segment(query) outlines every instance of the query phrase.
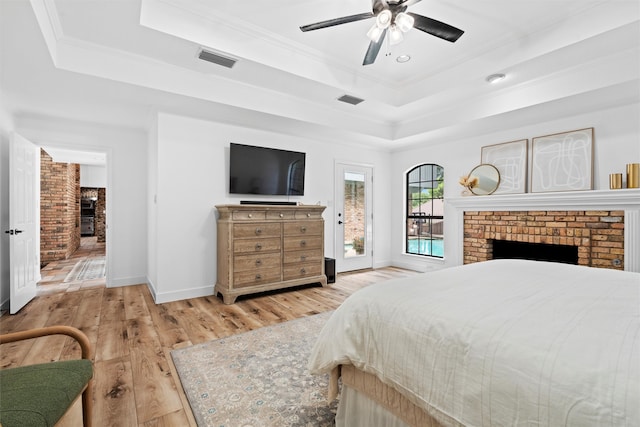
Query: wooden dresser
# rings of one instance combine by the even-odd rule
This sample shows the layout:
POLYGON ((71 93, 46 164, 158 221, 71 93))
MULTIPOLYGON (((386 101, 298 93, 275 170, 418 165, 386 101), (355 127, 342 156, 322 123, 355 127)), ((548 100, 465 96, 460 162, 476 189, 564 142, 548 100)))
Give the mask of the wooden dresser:
POLYGON ((222 293, 224 304, 233 304, 237 296, 311 283, 319 283, 327 287, 327 280, 324 269, 324 221, 322 217, 325 206, 244 205, 221 205, 215 206, 219 213, 217 224, 217 282, 215 286, 215 294, 222 293))

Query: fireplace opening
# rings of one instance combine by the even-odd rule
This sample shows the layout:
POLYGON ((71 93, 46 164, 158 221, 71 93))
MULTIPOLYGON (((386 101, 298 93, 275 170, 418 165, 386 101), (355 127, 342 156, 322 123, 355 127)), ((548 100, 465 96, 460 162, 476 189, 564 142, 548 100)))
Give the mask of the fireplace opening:
POLYGON ((578 246, 522 242, 502 240, 492 240, 493 252, 493 259, 521 259, 556 262, 572 264, 578 264, 578 246))

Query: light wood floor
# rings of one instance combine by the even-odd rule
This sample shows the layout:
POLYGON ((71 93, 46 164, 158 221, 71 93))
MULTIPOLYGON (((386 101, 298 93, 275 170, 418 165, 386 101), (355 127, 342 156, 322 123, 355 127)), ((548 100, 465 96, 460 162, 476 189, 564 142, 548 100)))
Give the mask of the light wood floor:
MULTIPOLYGON (((112 288, 100 287, 40 295, 15 315, 0 316, 0 332, 4 333, 51 325, 71 325, 85 332, 95 347, 95 360, 94 423, 99 426, 196 426, 171 359, 170 350, 188 346, 270 325, 335 309, 352 293, 370 284, 393 278, 414 275, 415 272, 393 268, 385 268, 337 275, 336 283, 329 287, 309 286, 292 290, 239 298, 236 304, 224 305, 217 297, 204 297, 156 305, 146 285, 112 288)), ((68 338, 47 337, 21 344, 6 344, 0 347, 0 368, 78 357, 79 351, 68 338)), ((61 422, 60 426, 81 426, 79 401, 61 422)))

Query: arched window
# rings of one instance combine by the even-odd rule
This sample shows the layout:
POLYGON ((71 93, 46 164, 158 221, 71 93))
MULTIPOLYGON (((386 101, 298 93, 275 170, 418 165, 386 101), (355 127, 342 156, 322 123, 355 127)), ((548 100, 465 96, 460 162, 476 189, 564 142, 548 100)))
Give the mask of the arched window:
POLYGON ((444 185, 444 168, 436 164, 422 164, 408 171, 406 175, 406 237, 405 250, 407 254, 423 255, 440 258, 444 258, 443 232, 444 218, 444 205, 443 201, 444 185))

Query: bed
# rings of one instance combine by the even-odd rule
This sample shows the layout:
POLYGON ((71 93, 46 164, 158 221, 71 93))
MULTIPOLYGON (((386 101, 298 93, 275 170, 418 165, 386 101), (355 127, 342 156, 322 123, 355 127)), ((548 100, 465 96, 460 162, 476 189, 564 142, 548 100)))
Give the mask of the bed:
POLYGON ((640 426, 640 274, 547 262, 518 260, 493 260, 392 280, 367 287, 353 294, 334 312, 321 332, 309 358, 309 369, 314 374, 331 373, 330 399, 337 393, 337 379, 341 377, 340 401, 336 422, 337 426, 537 426, 640 426))

